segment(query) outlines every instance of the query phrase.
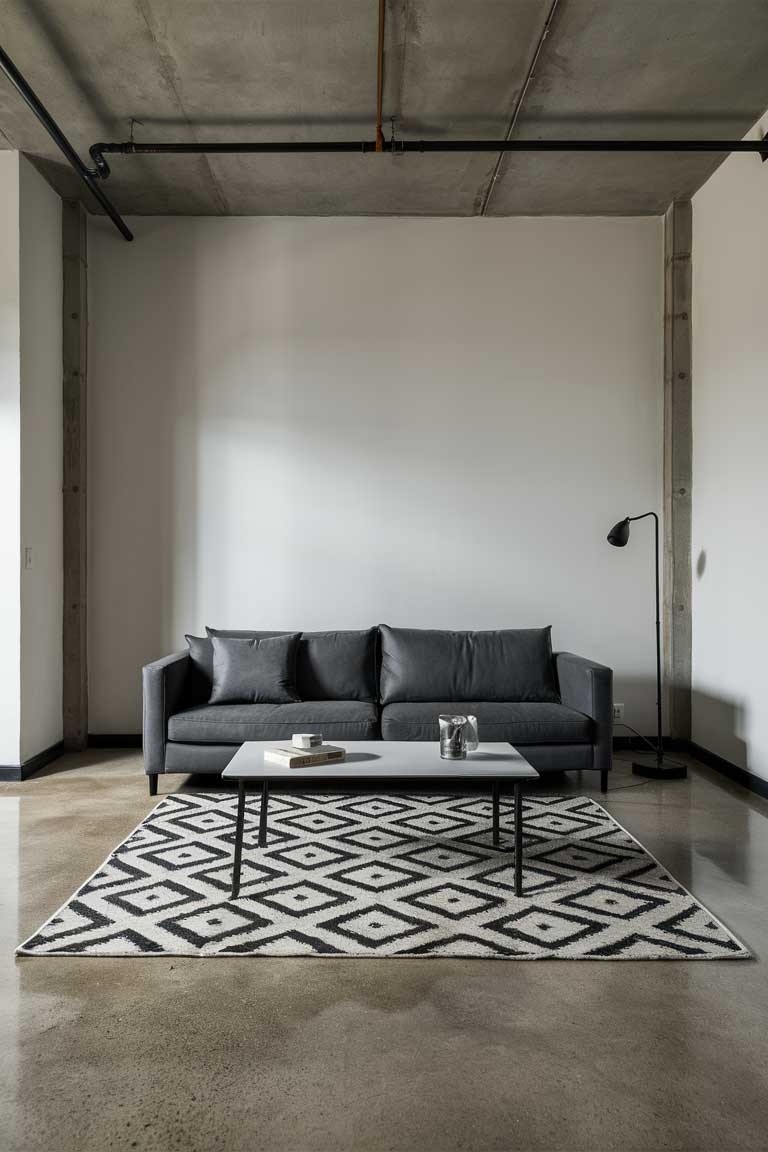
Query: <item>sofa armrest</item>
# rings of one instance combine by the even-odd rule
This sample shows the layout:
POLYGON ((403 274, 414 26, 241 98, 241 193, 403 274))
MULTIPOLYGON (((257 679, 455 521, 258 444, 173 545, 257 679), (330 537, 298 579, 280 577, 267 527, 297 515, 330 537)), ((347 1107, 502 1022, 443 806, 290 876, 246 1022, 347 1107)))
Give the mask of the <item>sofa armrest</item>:
POLYGON ((555 653, 556 669, 562 703, 589 716, 595 724, 594 767, 602 772, 609 770, 612 762, 613 708, 612 668, 567 652, 555 653))
POLYGON ((145 666, 142 671, 143 697, 143 745, 145 769, 146 774, 157 774, 164 772, 168 722, 171 715, 181 710, 184 702, 184 694, 189 668, 189 651, 184 651, 163 658, 145 666))

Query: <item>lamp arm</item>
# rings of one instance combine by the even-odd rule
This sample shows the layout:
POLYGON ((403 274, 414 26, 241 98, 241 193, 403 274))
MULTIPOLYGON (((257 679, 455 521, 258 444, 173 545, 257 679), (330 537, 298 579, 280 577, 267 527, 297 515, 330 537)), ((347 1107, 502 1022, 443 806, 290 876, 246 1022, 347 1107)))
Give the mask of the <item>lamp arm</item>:
POLYGON ((630 521, 637 521, 649 517, 654 517, 657 527, 659 522, 659 517, 654 511, 650 511, 643 514, 636 516, 626 518, 630 521))

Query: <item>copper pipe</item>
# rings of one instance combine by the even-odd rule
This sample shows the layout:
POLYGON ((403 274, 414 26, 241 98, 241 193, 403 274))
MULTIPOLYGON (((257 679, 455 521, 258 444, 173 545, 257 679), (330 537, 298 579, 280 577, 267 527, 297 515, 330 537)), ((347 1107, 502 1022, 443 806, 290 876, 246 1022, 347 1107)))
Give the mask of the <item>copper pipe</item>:
POLYGON ((382 129, 383 101, 383 68, 385 21, 385 6, 386 0, 379 0, 378 22, 377 71, 377 103, 375 139, 376 143, 375 152, 383 152, 384 140, 382 129))

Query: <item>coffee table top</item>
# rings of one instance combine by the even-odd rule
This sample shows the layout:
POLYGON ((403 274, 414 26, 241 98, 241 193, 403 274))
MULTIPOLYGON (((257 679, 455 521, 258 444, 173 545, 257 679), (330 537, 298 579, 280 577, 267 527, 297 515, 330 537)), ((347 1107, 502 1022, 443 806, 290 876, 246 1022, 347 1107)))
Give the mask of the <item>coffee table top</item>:
POLYGON ((468 753, 465 760, 447 760, 440 758, 438 742, 394 741, 340 741, 338 745, 346 748, 346 760, 340 763, 324 763, 314 766, 295 768, 264 762, 264 752, 277 746, 290 747, 290 739, 282 741, 250 741, 243 743, 221 775, 230 779, 366 779, 434 777, 441 778, 537 779, 539 774, 512 745, 505 743, 480 743, 476 751, 468 753))

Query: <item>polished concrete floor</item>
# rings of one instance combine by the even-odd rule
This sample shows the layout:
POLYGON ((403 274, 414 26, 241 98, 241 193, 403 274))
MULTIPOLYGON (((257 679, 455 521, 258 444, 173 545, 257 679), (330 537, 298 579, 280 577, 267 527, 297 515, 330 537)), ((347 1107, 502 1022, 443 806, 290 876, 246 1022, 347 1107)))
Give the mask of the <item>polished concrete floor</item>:
MULTIPOLYGON (((451 960, 195 959, 14 959, 13 948, 65 899, 152 807, 137 753, 95 752, 64 759, 22 784, 0 784, 0 1147, 3 1152, 119 1150, 436 1150, 767 1149, 768 1137, 768 804, 700 767, 686 781, 662 785, 633 778, 626 764, 617 765, 605 806, 750 947, 756 959, 742 962, 516 962, 451 960)), ((593 794, 593 780, 586 774, 557 788, 593 794)), ((187 786, 182 777, 161 778, 161 793, 187 786)))

